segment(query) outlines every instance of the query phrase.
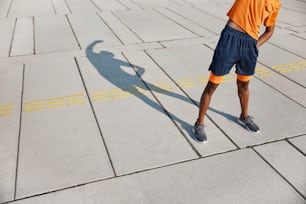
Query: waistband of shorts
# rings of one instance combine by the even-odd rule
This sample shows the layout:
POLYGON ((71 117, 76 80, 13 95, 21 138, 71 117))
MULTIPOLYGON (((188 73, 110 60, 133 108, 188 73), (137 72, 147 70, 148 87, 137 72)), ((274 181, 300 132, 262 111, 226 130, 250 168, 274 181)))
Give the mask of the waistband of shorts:
POLYGON ((227 24, 224 28, 224 31, 236 34, 237 36, 246 38, 255 42, 257 42, 257 40, 252 37, 248 34, 244 32, 240 31, 228 26, 227 24))

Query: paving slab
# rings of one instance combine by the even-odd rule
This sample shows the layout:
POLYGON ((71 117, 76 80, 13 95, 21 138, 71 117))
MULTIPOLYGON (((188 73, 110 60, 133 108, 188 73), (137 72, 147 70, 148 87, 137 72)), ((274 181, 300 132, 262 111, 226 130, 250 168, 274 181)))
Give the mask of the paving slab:
POLYGON ((272 141, 294 136, 304 134, 306 130, 305 121, 306 113, 305 108, 302 107, 273 89, 254 78, 251 83, 250 88, 250 93, 249 114, 255 117, 255 121, 259 124, 261 131, 258 135, 247 131, 236 123, 237 119, 240 113, 240 107, 238 97, 236 91, 236 84, 234 80, 221 86, 215 94, 211 108, 208 113, 221 127, 240 147, 244 147, 272 141), (271 121, 278 121, 277 125, 271 125, 271 121))
POLYGON ((178 4, 174 2, 176 1, 166 0, 157 0, 153 1, 147 0, 133 0, 133 2, 139 6, 144 9, 155 8, 165 7, 171 5, 176 4, 178 4))
POLYGON ((133 9, 140 9, 142 8, 130 0, 118 0, 118 2, 122 3, 124 5, 130 9, 130 10, 133 9))
MULTIPOLYGON (((272 70, 259 63, 258 62, 255 72, 256 77, 257 77, 274 88, 279 91, 283 94, 300 104, 304 107, 306 107, 306 89, 292 81, 285 77, 281 75, 276 73, 272 70)), ((295 70, 298 72, 301 70, 295 70)), ((296 64, 297 66, 300 64, 296 64)))
POLYGON ((205 12, 191 7, 181 6, 172 6, 168 8, 170 9, 170 10, 182 16, 200 26, 217 35, 219 35, 225 25, 226 21, 222 19, 216 18, 216 17, 205 12))
POLYGON ((279 12, 278 20, 282 22, 286 23, 290 25, 297 26, 305 26, 306 22, 305 21, 306 17, 306 13, 297 12, 295 11, 284 8, 281 8, 279 12))
MULTIPOLYGON (((252 80, 250 89, 251 93, 250 110, 250 115, 255 114, 255 119, 261 128, 261 134, 256 134, 248 132, 237 123, 237 118, 240 113, 240 107, 238 97, 236 91, 235 75, 229 75, 218 89, 214 95, 208 114, 220 127, 228 135, 241 147, 258 144, 270 141, 291 137, 302 134, 306 131, 305 120, 306 113, 304 108, 255 78, 252 80), (278 126, 271 126, 270 121, 278 120, 278 126)), ((199 47, 180 49, 171 48, 167 49, 148 51, 159 65, 176 81, 184 78, 189 78, 195 85, 191 87, 184 84, 180 85, 182 89, 186 91, 190 96, 198 101, 200 97, 204 87, 207 82, 209 74, 207 70, 211 59, 212 52, 203 46, 199 47)))
POLYGON ((15 20, 0 20, 0 31, 1 29, 0 36, 0 57, 8 57, 10 49, 10 47, 12 39, 13 32, 15 24, 15 20))
POLYGON ((8 18, 22 17, 33 16, 51 15, 55 15, 54 10, 52 3, 52 1, 48 0, 29 0, 25 1, 21 0, 13 0, 12 3, 8 16, 8 18))
POLYGON ((34 32, 33 25, 33 17, 21 17, 17 19, 14 35, 10 55, 10 56, 25 55, 29 55, 34 53, 34 35, 33 30, 34 32))
POLYGON ((274 44, 297 55, 302 57, 302 58, 306 59, 306 41, 298 37, 291 35, 285 35, 287 36, 281 35, 276 35, 271 38, 270 42, 274 44))
POLYGON ((7 13, 8 13, 11 1, 12 0, 1 0, 0 3, 0 19, 6 19, 7 13))
POLYGON ((203 36, 210 37, 215 36, 215 34, 194 23, 191 21, 173 12, 168 9, 164 8, 157 8, 159 9, 155 9, 155 10, 168 18, 169 18, 185 28, 189 30, 193 33, 199 36, 203 36))
POLYGON ((0 128, 1 132, 0 137, 0 181, 0 203, 14 199, 15 187, 16 168, 18 147, 18 143, 19 131, 21 98, 22 90, 23 68, 23 64, 0 64, 0 79, 1 83, 0 90, 0 95, 4 97, 0 97, 0 128))
POLYGON ((269 43, 267 43, 260 48, 258 62, 270 67, 271 68, 281 74, 296 82, 304 87, 306 87, 306 70, 304 65, 303 64, 304 59, 293 54, 269 43), (299 66, 297 70, 295 67, 291 68, 290 69, 290 64, 294 63, 296 62, 302 62, 301 66, 299 66), (287 57, 282 57, 282 56, 286 56, 287 57))
POLYGON ((301 151, 305 154, 303 155, 306 155, 306 135, 302 136, 295 138, 288 140, 301 151))
POLYGON ((306 40, 306 32, 302 33, 294 34, 296 36, 302 39, 306 40))
POLYGON ((305 33, 306 31, 306 24, 305 26, 301 26, 297 27, 296 26, 288 27, 288 29, 296 32, 297 33, 305 33))
POLYGON ((65 16, 46 16, 42 17, 34 17, 35 35, 35 49, 37 53, 63 52, 65 51, 78 50, 80 49, 75 38, 70 26, 65 16))
POLYGON ((120 2, 112 0, 93 0, 93 3, 99 7, 101 11, 108 11, 123 10, 127 10, 127 7, 120 3, 120 2))
POLYGON ((69 15, 69 18, 71 22, 74 31, 80 44, 82 49, 86 49, 87 46, 93 42, 93 40, 99 40, 103 41, 103 45, 106 46, 115 46, 122 45, 122 44, 118 38, 103 21, 96 13, 90 14, 91 13, 87 14, 77 14, 69 15))
POLYGON ((91 0, 66 0, 67 4, 69 8, 73 14, 76 13, 87 13, 89 12, 94 13, 99 10, 93 3, 91 0))
MULTIPOLYGON (((120 175, 170 164, 198 157, 197 156, 183 136, 150 93, 133 70, 120 53, 112 53, 105 51, 98 53, 88 50, 87 53, 87 58, 78 58, 79 65, 86 84, 87 89, 90 93, 94 109, 113 162, 116 173, 120 175)), ((145 71, 145 67, 137 67, 138 70, 145 71)))
POLYGON ((111 12, 103 11, 105 12, 99 12, 98 15, 110 26, 112 30, 120 39, 124 44, 131 44, 142 43, 141 39, 138 38, 130 29, 120 22, 118 18, 111 12))
POLYGON ((133 10, 131 11, 125 11, 115 12, 115 15, 124 23, 138 35, 144 42, 161 41, 165 40, 176 39, 196 37, 196 35, 185 29, 174 22, 170 20, 158 13, 152 10, 133 10), (150 22, 150 24, 147 23, 150 22))
POLYGON ((209 141, 209 143, 204 145, 199 143, 194 140, 194 135, 192 131, 192 128, 195 122, 195 117, 198 113, 198 109, 192 102, 167 76, 150 58, 146 53, 134 51, 135 52, 129 51, 131 52, 123 52, 131 63, 146 68, 146 73, 142 75, 142 78, 145 82, 150 88, 166 110, 167 110, 173 120, 185 135, 185 136, 193 146, 197 149, 201 156, 206 156, 236 149, 236 146, 232 143, 230 141, 209 119, 207 122, 208 127, 206 131, 207 134, 214 135, 209 141))
POLYGON ((65 14, 69 14, 72 12, 69 9, 65 0, 52 0, 54 7, 56 15, 63 14, 61 15, 65 14))
POLYGON ((188 162, 163 168, 131 175, 87 185, 24 200, 12 203, 17 204, 36 204, 38 203, 55 204, 64 202, 77 204, 86 203, 109 203, 118 204, 124 203, 128 204, 141 203, 145 204, 162 203, 190 203, 199 204, 204 202, 208 203, 221 204, 227 203, 230 204, 238 204, 242 203, 255 204, 259 203, 298 204, 304 204, 305 200, 273 170, 251 150, 247 149, 217 156, 188 162), (120 191, 120 196, 117 195, 120 191))
POLYGON ((305 2, 297 0, 291 1, 285 0, 287 1, 283 1, 282 4, 283 7, 291 10, 297 11, 303 13, 305 13, 306 6, 305 2))
POLYGON ((21 198, 52 191, 97 180, 111 177, 114 175, 98 128, 87 98, 80 76, 73 58, 69 58, 55 59, 51 58, 48 60, 27 63, 25 68, 24 99, 20 140, 20 146, 18 172, 18 177, 16 191, 16 197, 21 198))
POLYGON ((282 141, 281 142, 277 142, 270 144, 260 146, 255 148, 273 167, 293 185, 300 193, 306 197, 306 157, 298 151, 292 146, 288 142, 282 141))
POLYGON ((180 47, 193 46, 197 46, 202 45, 208 43, 212 41, 212 39, 208 37, 198 37, 200 38, 195 38, 179 40, 176 40, 164 41, 160 43, 165 47, 169 48, 171 47, 175 47, 179 48, 180 47))
POLYGON ((231 5, 222 3, 218 3, 214 1, 206 0, 205 1, 201 1, 196 3, 193 7, 194 8, 196 8, 212 15, 212 16, 216 16, 216 17, 224 20, 227 21, 228 19, 227 15, 226 15, 228 11, 231 7, 231 5))

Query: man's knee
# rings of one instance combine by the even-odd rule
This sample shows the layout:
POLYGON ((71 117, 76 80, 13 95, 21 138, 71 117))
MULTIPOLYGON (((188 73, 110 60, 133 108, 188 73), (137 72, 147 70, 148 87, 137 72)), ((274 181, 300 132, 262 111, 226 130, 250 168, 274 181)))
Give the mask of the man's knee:
POLYGON ((202 95, 207 95, 211 96, 214 92, 218 86, 220 84, 216 84, 209 81, 206 86, 204 90, 204 94, 202 95))
POLYGON ((249 81, 240 81, 238 78, 237 81, 238 93, 241 94, 248 92, 249 88, 248 90, 249 81))

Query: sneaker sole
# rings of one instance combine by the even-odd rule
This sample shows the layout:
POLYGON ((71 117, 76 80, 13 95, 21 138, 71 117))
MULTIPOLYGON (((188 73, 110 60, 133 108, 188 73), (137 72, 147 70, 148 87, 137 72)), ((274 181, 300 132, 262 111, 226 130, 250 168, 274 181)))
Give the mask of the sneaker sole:
POLYGON ((238 118, 237 120, 239 124, 245 127, 245 130, 246 128, 249 132, 256 133, 260 133, 260 130, 256 131, 252 131, 247 125, 238 118))

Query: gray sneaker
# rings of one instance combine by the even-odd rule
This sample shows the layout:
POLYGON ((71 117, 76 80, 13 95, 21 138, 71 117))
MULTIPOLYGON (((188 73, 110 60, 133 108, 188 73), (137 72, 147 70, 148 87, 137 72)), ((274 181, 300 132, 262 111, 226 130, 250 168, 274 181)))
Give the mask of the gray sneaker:
POLYGON ((193 131, 195 135, 195 138, 198 142, 205 143, 207 142, 207 137, 204 130, 204 126, 203 124, 199 124, 198 120, 197 120, 193 128, 193 131))
POLYGON ((255 124, 255 122, 253 120, 254 118, 250 116, 242 117, 242 116, 241 114, 238 120, 238 121, 240 124, 245 126, 247 130, 248 129, 250 131, 258 133, 260 132, 260 130, 257 124, 255 124))

